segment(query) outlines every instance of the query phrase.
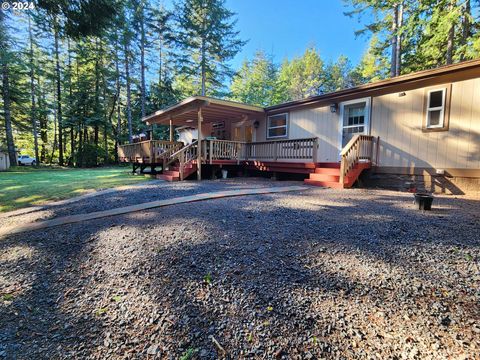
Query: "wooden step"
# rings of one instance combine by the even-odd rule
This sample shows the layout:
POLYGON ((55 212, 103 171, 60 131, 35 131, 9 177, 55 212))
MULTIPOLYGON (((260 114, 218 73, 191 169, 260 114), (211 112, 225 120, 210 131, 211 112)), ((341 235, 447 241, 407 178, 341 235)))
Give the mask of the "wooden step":
POLYGON ((265 171, 271 172, 290 173, 309 174, 313 173, 314 169, 306 168, 294 167, 290 167, 268 166, 254 166, 250 165, 245 167, 250 170, 265 171))
POLYGON ((316 163, 316 167, 319 168, 331 168, 340 169, 340 163, 336 162, 329 162, 325 163, 316 163))
POLYGON ((327 187, 331 188, 342 189, 344 188, 343 184, 342 184, 337 181, 320 181, 309 179, 305 179, 304 182, 305 183, 309 185, 317 186, 322 187, 327 187))
POLYGON ((340 178, 340 175, 335 175, 316 173, 311 173, 309 177, 310 180, 320 181, 333 182, 339 182, 340 178))
POLYGON ((340 168, 336 168, 320 167, 321 168, 316 168, 315 171, 316 174, 337 175, 339 176, 340 174, 340 168))
POLYGON ((156 175, 157 180, 158 179, 167 181, 171 182, 175 181, 179 181, 179 177, 174 176, 170 175, 163 174, 160 174, 156 175))
POLYGON ((173 177, 178 177, 180 176, 180 172, 175 170, 164 170, 162 173, 162 174, 166 175, 175 176, 173 177))

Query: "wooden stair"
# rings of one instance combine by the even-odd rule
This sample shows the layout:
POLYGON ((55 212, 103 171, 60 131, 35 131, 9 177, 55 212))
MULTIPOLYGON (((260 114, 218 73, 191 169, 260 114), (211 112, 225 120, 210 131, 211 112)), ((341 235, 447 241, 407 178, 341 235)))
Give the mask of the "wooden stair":
POLYGON ((304 180, 305 183, 310 185, 323 187, 336 188, 340 189, 352 187, 364 169, 370 168, 370 162, 366 163, 359 163, 355 165, 351 171, 349 171, 343 183, 340 182, 340 163, 320 164, 316 167, 314 172, 309 175, 309 178, 304 180))
POLYGON ((266 171, 273 172, 286 173, 290 173, 309 174, 313 173, 318 164, 317 163, 309 162, 304 163, 302 162, 275 162, 252 160, 248 160, 244 162, 245 168, 249 170, 266 171))
MULTIPOLYGON (((171 165, 168 170, 163 170, 161 174, 156 175, 156 178, 159 179, 171 182, 180 180, 180 166, 178 162, 176 162, 173 166, 171 165)), ((187 164, 185 164, 184 173, 184 179, 188 178, 189 176, 197 171, 197 167, 196 163, 191 162, 187 164)))

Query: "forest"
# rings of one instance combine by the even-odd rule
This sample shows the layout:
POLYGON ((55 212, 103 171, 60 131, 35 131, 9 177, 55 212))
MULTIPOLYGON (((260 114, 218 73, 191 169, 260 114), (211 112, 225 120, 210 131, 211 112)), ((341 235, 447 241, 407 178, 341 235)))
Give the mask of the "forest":
MULTIPOLYGON (((479 14, 480 2, 467 0, 344 0, 345 15, 360 23, 356 36, 370 43, 360 62, 354 65, 345 55, 327 62, 315 46, 307 47, 302 55, 275 64, 272 54, 260 49, 238 69, 232 69, 231 61, 247 42, 237 27, 237 15, 230 10, 224 0, 179 0, 169 7, 159 0, 37 0, 31 10, 1 10, 0 15, 1 109, 0 148, 7 151, 13 164, 16 150, 36 157, 38 163, 58 164, 62 166, 85 167, 116 163, 117 145, 130 141, 133 135, 146 130, 141 121, 142 117, 191 95, 205 95, 265 106, 316 95, 387 78, 479 57, 480 47, 479 14)), ((153 129, 155 139, 167 138, 168 131, 160 126, 153 129)))

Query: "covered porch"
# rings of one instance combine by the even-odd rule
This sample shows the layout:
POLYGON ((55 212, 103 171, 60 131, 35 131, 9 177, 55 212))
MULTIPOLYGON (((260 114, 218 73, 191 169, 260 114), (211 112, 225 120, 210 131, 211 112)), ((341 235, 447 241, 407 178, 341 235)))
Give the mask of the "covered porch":
POLYGON ((143 119, 146 124, 150 125, 154 124, 169 125, 169 141, 152 140, 119 146, 119 157, 121 161, 144 165, 160 165, 164 173, 179 173, 180 181, 194 171, 201 180, 202 165, 245 165, 250 168, 267 171, 277 168, 285 172, 299 172, 310 173, 315 167, 318 144, 318 138, 293 139, 286 139, 256 142, 256 130, 261 124, 265 124, 265 110, 260 107, 230 101, 198 96, 188 98, 181 102, 165 109, 158 111, 143 119), (194 134, 190 142, 183 142, 175 141, 175 128, 189 128, 194 134))

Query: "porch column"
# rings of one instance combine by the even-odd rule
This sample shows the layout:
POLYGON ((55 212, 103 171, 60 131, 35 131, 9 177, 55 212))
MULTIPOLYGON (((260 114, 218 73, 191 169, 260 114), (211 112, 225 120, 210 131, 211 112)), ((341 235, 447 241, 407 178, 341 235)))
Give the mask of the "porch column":
POLYGON ((202 131, 201 127, 203 121, 202 110, 201 106, 198 110, 198 124, 197 129, 198 127, 197 133, 198 131, 197 156, 197 179, 201 181, 201 174, 202 154, 202 131))
POLYGON ((169 124, 169 136, 170 142, 173 142, 174 140, 173 123, 172 117, 171 119, 170 117, 169 124))

